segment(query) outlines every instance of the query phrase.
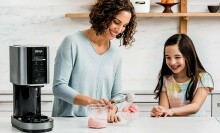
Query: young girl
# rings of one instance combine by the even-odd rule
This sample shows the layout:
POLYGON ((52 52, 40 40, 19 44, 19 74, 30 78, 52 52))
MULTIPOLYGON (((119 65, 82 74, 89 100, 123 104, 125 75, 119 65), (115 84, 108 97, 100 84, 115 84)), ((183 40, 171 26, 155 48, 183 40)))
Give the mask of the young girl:
POLYGON ((213 89, 214 84, 211 75, 205 70, 200 61, 198 57, 193 43, 191 39, 187 35, 183 34, 175 34, 169 38, 166 42, 164 46, 164 55, 163 62, 161 70, 159 74, 159 80, 157 85, 154 91, 156 94, 156 98, 160 97, 159 98, 159 105, 152 108, 151 115, 153 117, 180 116, 206 116, 205 105, 203 104, 207 96, 213 89))

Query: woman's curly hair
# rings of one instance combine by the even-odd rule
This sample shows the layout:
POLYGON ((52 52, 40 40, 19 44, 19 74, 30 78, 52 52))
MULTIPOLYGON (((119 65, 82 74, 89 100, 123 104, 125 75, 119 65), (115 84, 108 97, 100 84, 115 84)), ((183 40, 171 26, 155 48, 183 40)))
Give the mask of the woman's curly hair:
POLYGON ((122 45, 127 46, 131 45, 131 43, 135 41, 133 37, 136 28, 137 22, 135 21, 136 17, 135 11, 133 6, 130 0, 97 0, 97 3, 91 6, 91 11, 89 15, 90 19, 90 23, 92 24, 91 28, 93 28, 96 32, 97 35, 104 35, 107 29, 111 23, 115 18, 121 11, 127 11, 131 13, 131 18, 129 23, 126 27, 123 33, 121 33, 115 37, 118 39, 121 38, 123 39, 122 45))

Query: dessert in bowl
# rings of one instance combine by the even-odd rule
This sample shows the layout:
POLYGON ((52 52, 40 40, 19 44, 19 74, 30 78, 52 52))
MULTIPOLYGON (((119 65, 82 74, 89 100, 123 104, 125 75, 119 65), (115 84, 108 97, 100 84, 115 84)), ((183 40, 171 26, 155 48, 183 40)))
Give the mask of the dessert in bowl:
POLYGON ((97 128, 95 129, 101 128, 105 128, 107 125, 108 109, 106 105, 98 104, 90 104, 92 105, 88 105, 88 127, 91 128, 97 128))
POLYGON ((123 107, 122 111, 122 115, 125 120, 126 120, 128 125, 130 125, 130 123, 132 123, 139 115, 139 107, 138 106, 134 104, 129 104, 131 105, 128 105, 124 107, 123 107))

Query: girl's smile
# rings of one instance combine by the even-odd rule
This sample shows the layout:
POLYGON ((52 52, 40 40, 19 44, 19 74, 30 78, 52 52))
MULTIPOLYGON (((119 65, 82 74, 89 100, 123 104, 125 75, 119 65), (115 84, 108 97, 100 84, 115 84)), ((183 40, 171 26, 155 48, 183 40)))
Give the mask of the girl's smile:
POLYGON ((186 68, 185 59, 179 50, 178 45, 169 45, 171 46, 167 46, 165 49, 165 53, 166 61, 167 66, 171 69, 173 73, 178 74, 183 72, 185 73, 186 68))

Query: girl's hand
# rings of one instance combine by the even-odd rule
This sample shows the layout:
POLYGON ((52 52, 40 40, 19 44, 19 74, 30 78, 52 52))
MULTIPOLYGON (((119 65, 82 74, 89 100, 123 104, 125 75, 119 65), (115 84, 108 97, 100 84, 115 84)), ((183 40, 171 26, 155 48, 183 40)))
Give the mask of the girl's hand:
POLYGON ((171 109, 166 109, 164 112, 164 117, 171 116, 175 115, 174 114, 173 110, 171 109))
POLYGON ((172 109, 168 109, 161 106, 156 106, 152 109, 151 116, 152 117, 162 117, 173 116, 174 114, 173 110, 172 109))
POLYGON ((157 106, 153 107, 153 109, 151 111, 151 115, 150 113, 151 117, 160 117, 164 114, 163 111, 164 110, 162 106, 157 106))

